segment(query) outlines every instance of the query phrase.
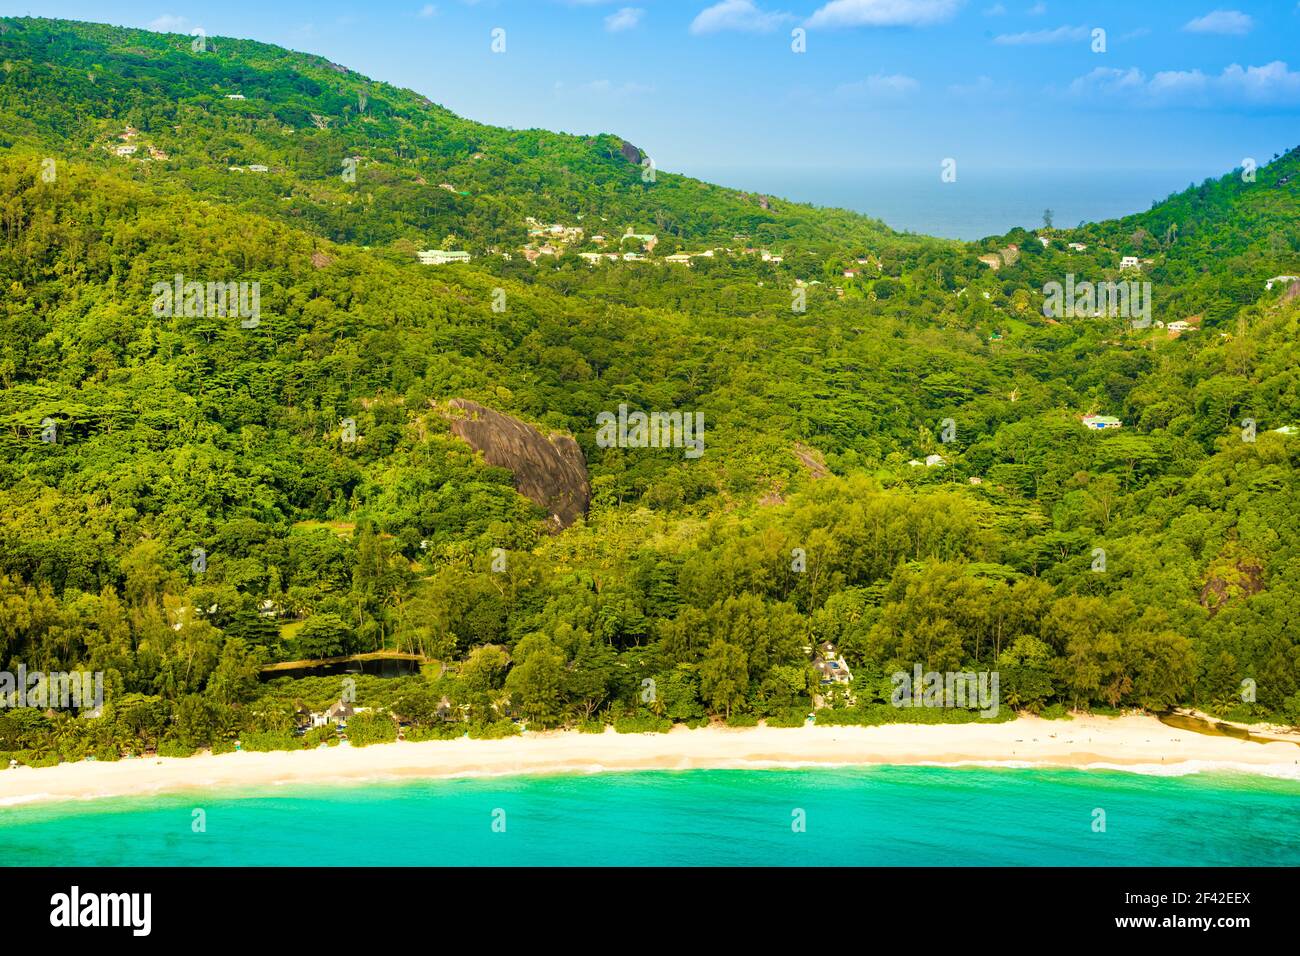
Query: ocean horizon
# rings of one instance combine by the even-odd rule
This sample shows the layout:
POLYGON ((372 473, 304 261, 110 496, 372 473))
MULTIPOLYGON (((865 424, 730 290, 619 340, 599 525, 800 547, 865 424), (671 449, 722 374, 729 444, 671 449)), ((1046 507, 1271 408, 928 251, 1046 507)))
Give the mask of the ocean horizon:
POLYGON ((1221 772, 1173 776, 1092 770, 911 766, 874 767, 661 771, 411 780, 197 792, 10 806, 0 812, 0 846, 5 866, 188 866, 689 865, 1300 866, 1300 781, 1221 772))
POLYGON ((942 182, 937 160, 932 169, 886 169, 693 166, 674 171, 716 184, 820 206, 848 209, 883 221, 894 230, 967 241, 1003 234, 1015 227, 1040 228, 1044 210, 1052 209, 1057 228, 1074 228, 1082 223, 1122 217, 1151 209, 1152 204, 1212 176, 1222 176, 1222 169, 1165 168, 1161 169, 993 169, 958 164, 956 181, 942 182))

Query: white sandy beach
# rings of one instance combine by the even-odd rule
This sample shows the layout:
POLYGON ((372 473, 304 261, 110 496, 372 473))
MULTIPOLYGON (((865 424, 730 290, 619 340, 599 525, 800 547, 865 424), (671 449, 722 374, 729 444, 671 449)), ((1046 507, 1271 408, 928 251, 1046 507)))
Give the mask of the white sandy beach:
POLYGON ((346 745, 305 751, 200 755, 188 758, 151 757, 110 762, 86 761, 40 769, 23 767, 0 771, 0 806, 44 800, 79 799, 213 788, 257 788, 282 784, 327 784, 379 779, 628 771, 893 764, 1037 766, 1124 770, 1170 775, 1208 770, 1229 770, 1300 779, 1300 746, 1288 740, 1260 743, 1169 728, 1150 716, 1081 716, 1058 722, 1025 716, 1007 723, 862 727, 730 728, 675 729, 669 734, 586 734, 563 731, 527 734, 509 739, 402 742, 355 749, 346 745))

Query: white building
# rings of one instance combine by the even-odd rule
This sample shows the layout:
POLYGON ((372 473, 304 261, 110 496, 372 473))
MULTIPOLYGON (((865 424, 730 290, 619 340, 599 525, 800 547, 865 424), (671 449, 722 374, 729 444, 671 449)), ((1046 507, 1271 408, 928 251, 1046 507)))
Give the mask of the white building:
POLYGON ((1095 415, 1088 415, 1081 418, 1082 422, 1086 428, 1094 430, 1101 430, 1121 428, 1123 423, 1117 418, 1111 416, 1095 415))
POLYGON ((1271 291, 1275 284, 1288 284, 1296 281, 1300 281, 1300 276, 1288 275, 1281 275, 1270 278, 1266 282, 1266 291, 1271 291))
POLYGON ((463 251, 447 251, 435 249, 418 251, 417 258, 421 264, 430 265, 439 265, 460 262, 469 262, 471 258, 470 253, 463 251))
POLYGON ((1132 256, 1123 256, 1119 265, 1121 270, 1132 269, 1141 270, 1141 262, 1138 257, 1132 256))

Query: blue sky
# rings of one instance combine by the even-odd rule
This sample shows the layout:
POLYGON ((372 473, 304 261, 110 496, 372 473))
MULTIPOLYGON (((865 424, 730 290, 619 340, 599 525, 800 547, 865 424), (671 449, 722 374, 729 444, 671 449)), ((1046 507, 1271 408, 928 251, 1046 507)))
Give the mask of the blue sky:
POLYGON ((686 171, 723 168, 934 169, 952 156, 968 169, 1177 169, 1226 172, 1248 155, 1263 160, 1300 143, 1300 3, 1290 0, 1246 4, 1230 0, 1073 3, 1029 0, 441 0, 430 2, 305 0, 127 3, 106 0, 0 1, 3 12, 91 20, 183 32, 202 26, 209 34, 245 37, 318 53, 386 82, 415 89, 467 117, 500 125, 618 134, 650 151, 661 169, 686 171), (490 51, 492 29, 505 29, 505 53, 490 51), (792 52, 795 29, 806 31, 806 53, 792 52), (1094 52, 1096 29, 1105 30, 1105 52, 1094 52))

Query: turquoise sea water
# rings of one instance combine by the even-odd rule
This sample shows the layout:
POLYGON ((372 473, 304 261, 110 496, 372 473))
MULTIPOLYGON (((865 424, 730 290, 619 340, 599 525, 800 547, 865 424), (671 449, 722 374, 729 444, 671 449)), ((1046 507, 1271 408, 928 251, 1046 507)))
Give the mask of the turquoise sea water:
POLYGON ((1097 771, 908 767, 836 769, 683 771, 444 780, 214 792, 0 808, 0 858, 7 865, 931 865, 1300 865, 1300 782, 1229 774, 1164 777, 1097 771), (206 813, 206 832, 192 832, 195 807, 206 813), (1093 832, 1094 810, 1105 810, 1105 833, 1093 832), (792 828, 800 809, 806 821, 805 833, 792 828), (494 832, 493 823, 504 819, 505 832, 494 832))

